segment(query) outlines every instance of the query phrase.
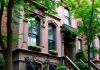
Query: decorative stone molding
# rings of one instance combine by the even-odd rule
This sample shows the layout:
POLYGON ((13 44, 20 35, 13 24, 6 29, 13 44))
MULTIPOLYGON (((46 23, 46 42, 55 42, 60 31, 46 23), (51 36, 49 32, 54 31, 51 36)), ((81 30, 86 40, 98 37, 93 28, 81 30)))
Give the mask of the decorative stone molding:
POLYGON ((48 20, 48 23, 52 23, 57 27, 58 26, 55 21, 56 20, 48 20))

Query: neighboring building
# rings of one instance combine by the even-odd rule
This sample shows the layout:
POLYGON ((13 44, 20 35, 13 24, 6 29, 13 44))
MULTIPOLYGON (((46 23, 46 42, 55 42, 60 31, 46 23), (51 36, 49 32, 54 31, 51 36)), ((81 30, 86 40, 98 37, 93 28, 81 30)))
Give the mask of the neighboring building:
MULTIPOLYGON (((14 25, 13 26, 13 32, 15 33, 19 40, 18 42, 14 43, 13 52, 13 56, 14 70, 32 70, 32 66, 33 68, 34 66, 35 70, 55 70, 53 69, 57 67, 57 64, 59 64, 63 63, 62 58, 64 56, 68 56, 72 61, 75 60, 75 54, 80 50, 86 49, 87 48, 85 42, 81 36, 76 36, 75 34, 71 34, 70 30, 71 31, 72 29, 72 31, 76 29, 79 25, 77 22, 78 21, 73 20, 69 14, 70 13, 69 9, 65 7, 61 7, 55 8, 58 14, 54 15, 49 15, 43 11, 45 11, 45 9, 44 7, 40 5, 42 7, 37 7, 36 11, 31 12, 29 18, 24 18, 19 20, 19 24, 20 23, 18 26, 14 25), (66 27, 69 30, 65 30, 66 27)), ((99 55, 94 55, 96 54, 91 53, 91 58, 94 59, 99 60, 99 55)), ((100 48, 100 39, 98 36, 98 44, 99 44, 98 48, 100 48)), ((24 14, 26 12, 24 11, 20 13, 24 14)), ((93 45, 94 41, 93 43, 90 45, 93 45)))

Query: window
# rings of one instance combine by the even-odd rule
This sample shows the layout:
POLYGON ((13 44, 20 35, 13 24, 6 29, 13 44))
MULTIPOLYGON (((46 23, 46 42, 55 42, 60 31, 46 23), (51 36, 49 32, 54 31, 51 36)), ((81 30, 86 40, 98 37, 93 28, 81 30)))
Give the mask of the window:
POLYGON ((70 25, 71 25, 70 19, 69 10, 65 8, 64 9, 64 16, 65 24, 70 25))
POLYGON ((55 46, 55 26, 50 24, 48 26, 48 44, 49 50, 55 50, 56 49, 55 46))
POLYGON ((78 50, 81 51, 82 49, 82 40, 79 39, 78 42, 78 50))
POLYGON ((64 48, 64 42, 65 44, 64 39, 64 32, 61 32, 61 48, 62 56, 64 56, 64 50, 63 52, 64 48))
MULTIPOLYGON (((94 51, 91 51, 90 54, 90 59, 93 59, 94 57, 94 51)), ((90 46, 91 50, 92 50, 94 46, 93 39, 90 44, 90 46)))
MULTIPOLYGON (((98 47, 100 51, 100 37, 98 37, 98 47)), ((100 54, 99 55, 100 57, 100 54)))
POLYGON ((99 50, 100 48, 100 37, 98 37, 99 45, 99 50))
POLYGON ((38 18, 31 17, 29 18, 28 19, 28 29, 29 27, 28 36, 28 45, 39 45, 39 41, 40 37, 39 39, 40 29, 40 19, 38 18))

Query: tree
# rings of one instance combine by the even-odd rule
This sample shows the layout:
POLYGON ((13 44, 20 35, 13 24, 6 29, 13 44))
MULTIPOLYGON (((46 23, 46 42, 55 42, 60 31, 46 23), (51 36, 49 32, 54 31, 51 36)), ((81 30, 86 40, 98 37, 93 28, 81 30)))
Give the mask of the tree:
MULTIPOLYGON (((80 24, 81 22, 79 29, 78 27, 78 32, 80 35, 84 35, 85 37, 86 43, 88 47, 88 63, 90 63, 90 49, 92 40, 99 34, 100 26, 100 15, 99 17, 100 13, 100 3, 99 5, 100 0, 62 0, 63 4, 69 7, 70 11, 71 11, 71 15, 74 16, 75 19, 78 19, 76 18, 80 19, 80 24)), ((90 64, 88 64, 88 65, 90 69, 90 64)))
MULTIPOLYGON (((13 70, 12 54, 12 50, 13 38, 12 23, 13 24, 17 23, 18 24, 14 18, 13 19, 13 15, 15 17, 16 15, 16 18, 20 19, 23 15, 20 14, 20 11, 24 10, 20 7, 25 7, 23 8, 27 9, 27 11, 25 15, 25 17, 29 15, 30 11, 34 11, 32 10, 36 8, 36 6, 30 1, 32 0, 18 0, 20 1, 16 0, 0 0, 0 44, 2 51, 5 62, 5 66, 6 70, 13 70), (2 21, 4 13, 5 10, 7 13, 6 17, 7 19, 5 25, 7 29, 7 30, 6 34, 2 34, 5 32, 2 31, 2 27, 3 23, 2 21)), ((54 11, 51 9, 49 8, 52 8, 54 4, 52 4, 54 3, 48 0, 35 0, 37 1, 47 7, 45 8, 47 9, 49 14, 52 13, 53 15, 54 11)))

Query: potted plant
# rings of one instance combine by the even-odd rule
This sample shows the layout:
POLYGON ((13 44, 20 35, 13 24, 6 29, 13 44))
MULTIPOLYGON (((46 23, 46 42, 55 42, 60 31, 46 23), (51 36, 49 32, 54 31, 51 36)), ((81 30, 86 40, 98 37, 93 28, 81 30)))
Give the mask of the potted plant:
POLYGON ((41 47, 36 45, 29 45, 28 48, 30 50, 37 51, 41 51, 41 47))
POLYGON ((57 55, 58 54, 56 50, 49 50, 49 53, 53 55, 57 55))
POLYGON ((70 70, 64 65, 60 65, 58 66, 57 66, 56 70, 70 70))

